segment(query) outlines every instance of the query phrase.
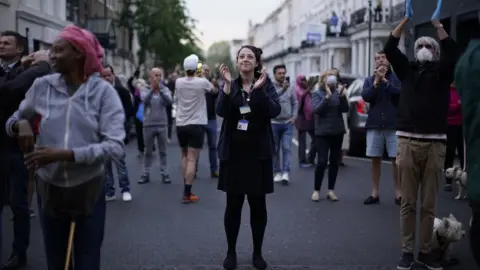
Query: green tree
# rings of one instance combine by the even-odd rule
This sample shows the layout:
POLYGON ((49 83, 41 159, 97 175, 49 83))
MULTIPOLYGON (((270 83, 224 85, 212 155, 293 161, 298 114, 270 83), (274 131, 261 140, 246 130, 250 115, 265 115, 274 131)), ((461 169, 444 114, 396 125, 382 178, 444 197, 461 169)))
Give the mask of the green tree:
POLYGON ((193 53, 198 55, 202 59, 201 50, 198 46, 199 41, 194 32, 195 28, 195 20, 190 17, 187 11, 185 0, 123 0, 123 5, 118 17, 118 25, 136 30, 140 47, 138 54, 140 65, 145 63, 147 53, 153 53, 155 57, 154 61, 156 65, 160 65, 166 68, 173 68, 177 63, 181 63, 186 56, 193 53))
POLYGON ((230 46, 228 41, 222 41, 211 44, 207 51, 206 62, 211 68, 214 72, 215 75, 219 76, 218 67, 222 63, 228 66, 232 72, 235 72, 234 66, 230 54, 230 46))

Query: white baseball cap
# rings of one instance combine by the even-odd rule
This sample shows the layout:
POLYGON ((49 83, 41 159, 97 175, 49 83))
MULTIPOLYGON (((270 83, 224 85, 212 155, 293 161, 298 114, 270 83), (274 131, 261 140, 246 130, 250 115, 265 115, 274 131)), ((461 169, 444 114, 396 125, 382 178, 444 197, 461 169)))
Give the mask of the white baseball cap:
POLYGON ((198 66, 199 60, 198 56, 194 54, 192 54, 184 59, 184 61, 183 65, 185 70, 196 71, 198 66))

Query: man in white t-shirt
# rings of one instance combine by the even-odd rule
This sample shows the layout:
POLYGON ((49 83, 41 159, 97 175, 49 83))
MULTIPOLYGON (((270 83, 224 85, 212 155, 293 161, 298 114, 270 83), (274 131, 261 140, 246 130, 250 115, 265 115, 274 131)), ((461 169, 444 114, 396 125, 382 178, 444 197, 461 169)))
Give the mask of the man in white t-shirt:
POLYGON ((196 202, 200 199, 190 191, 191 190, 196 170, 196 162, 204 141, 205 127, 208 122, 205 94, 205 92, 216 91, 213 86, 206 78, 195 77, 195 75, 199 61, 198 56, 192 54, 183 60, 186 77, 178 78, 175 83, 175 90, 174 103, 176 106, 176 126, 178 139, 182 153, 182 172, 185 183, 183 202, 188 203, 196 202))

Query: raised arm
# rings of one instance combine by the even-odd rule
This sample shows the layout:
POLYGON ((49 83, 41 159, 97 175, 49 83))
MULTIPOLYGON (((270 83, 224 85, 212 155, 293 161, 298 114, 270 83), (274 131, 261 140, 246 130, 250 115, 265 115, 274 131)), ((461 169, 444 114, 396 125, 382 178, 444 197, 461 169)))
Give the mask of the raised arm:
POLYGON ((163 87, 161 91, 160 90, 160 94, 163 100, 164 104, 168 106, 168 105, 172 105, 173 101, 172 94, 169 88, 167 87, 163 87))
POLYGON ((265 84, 262 88, 258 89, 254 89, 251 94, 251 101, 250 103, 252 108, 255 106, 259 106, 263 109, 261 110, 266 112, 266 116, 271 119, 274 118, 280 114, 281 110, 279 99, 276 89, 272 81, 267 76, 265 84))
POLYGON ((453 82, 454 78, 454 74, 457 57, 456 56, 457 52, 457 48, 456 43, 452 38, 450 38, 448 34, 443 27, 443 25, 437 20, 433 20, 432 23, 436 30, 440 45, 440 57, 439 62, 440 68, 441 78, 445 80, 445 82, 449 84, 453 82))
POLYGON ((326 97, 326 93, 324 90, 320 89, 318 91, 314 91, 312 94, 312 102, 313 112, 316 114, 320 114, 318 115, 325 113, 326 109, 327 109, 330 98, 328 98, 326 97))
POLYGON ((408 18, 404 18, 396 28, 392 32, 388 39, 387 43, 386 43, 384 48, 384 52, 387 58, 394 70, 400 80, 403 81, 407 77, 409 66, 409 61, 406 55, 403 54, 398 47, 401 35, 402 35, 404 28, 408 21, 408 18))
POLYGON ((224 83, 224 84, 221 91, 219 92, 216 104, 216 114, 221 117, 225 119, 228 119, 230 114, 230 108, 231 104, 230 95, 232 84, 230 83, 224 83))

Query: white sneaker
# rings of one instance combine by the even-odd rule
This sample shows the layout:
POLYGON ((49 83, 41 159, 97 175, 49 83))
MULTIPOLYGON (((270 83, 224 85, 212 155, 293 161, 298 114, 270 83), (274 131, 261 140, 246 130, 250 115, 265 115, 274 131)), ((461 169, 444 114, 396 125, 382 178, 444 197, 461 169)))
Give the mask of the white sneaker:
POLYGON ((281 182, 282 180, 282 174, 280 173, 275 173, 274 176, 274 182, 281 182))
POLYGON ((289 181, 289 173, 288 172, 284 172, 282 175, 282 180, 285 181, 289 181))
POLYGON ((108 202, 109 201, 115 201, 116 200, 116 196, 114 195, 110 196, 105 196, 105 200, 108 202))
POLYGON ((319 201, 320 197, 319 191, 314 191, 311 197, 312 201, 317 202, 319 201))
POLYGON ((132 200, 132 197, 130 193, 128 192, 124 192, 122 195, 122 199, 124 202, 128 202, 132 200))

